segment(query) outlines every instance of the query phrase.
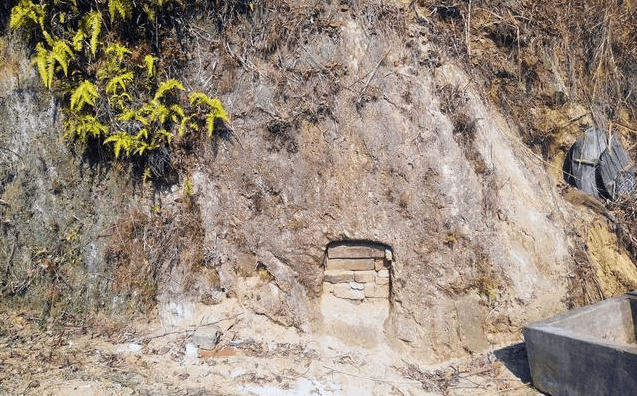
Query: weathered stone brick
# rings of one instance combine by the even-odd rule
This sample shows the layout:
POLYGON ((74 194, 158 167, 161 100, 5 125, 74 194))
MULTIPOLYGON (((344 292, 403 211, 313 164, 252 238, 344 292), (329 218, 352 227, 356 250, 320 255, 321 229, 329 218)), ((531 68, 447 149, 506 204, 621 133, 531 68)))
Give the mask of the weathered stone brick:
POLYGON ((390 277, 389 270, 379 270, 377 274, 378 274, 378 277, 384 278, 388 278, 390 277))
POLYGON ((379 285, 389 285, 390 281, 390 278, 386 277, 388 278, 384 277, 376 276, 375 281, 376 284, 379 285))
POLYGON ((389 262, 383 259, 375 259, 374 262, 375 270, 379 271, 381 270, 388 269, 389 267, 389 262))
POLYGON ((354 280, 361 283, 374 282, 376 275, 376 271, 372 270, 367 270, 369 271, 353 271, 354 276, 354 280))
POLYGON ((364 284, 364 288, 365 296, 367 297, 373 294, 374 294, 375 283, 371 282, 370 283, 366 283, 364 284))
POLYGON ((339 245, 328 248, 328 258, 385 258, 385 250, 382 246, 366 245, 358 245, 342 244, 344 245, 339 245))
POLYGON ((365 297, 370 298, 389 298, 389 285, 380 285, 373 283, 366 283, 365 286, 365 297))
POLYGON ((328 259, 326 265, 326 270, 354 270, 358 271, 365 270, 370 270, 374 269, 374 260, 370 258, 368 259, 328 259))
POLYGON ((334 296, 340 298, 356 300, 362 300, 365 298, 365 294, 364 290, 355 290, 350 287, 350 284, 335 284, 333 292, 334 296))
POLYGON ((332 292, 333 292, 334 285, 331 283, 327 282, 323 282, 323 294, 328 294, 332 292))
POLYGON ((346 283, 354 281, 354 272, 347 270, 326 270, 324 273, 324 281, 331 283, 346 283))

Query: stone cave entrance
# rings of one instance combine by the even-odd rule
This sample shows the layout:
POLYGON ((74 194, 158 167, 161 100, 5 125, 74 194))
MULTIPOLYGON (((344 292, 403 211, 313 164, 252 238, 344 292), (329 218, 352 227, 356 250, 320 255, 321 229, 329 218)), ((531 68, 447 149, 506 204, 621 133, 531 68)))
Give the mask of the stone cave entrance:
POLYGON ((391 287, 391 269, 394 257, 391 247, 381 243, 362 241, 341 241, 329 243, 326 248, 325 267, 323 282, 323 294, 321 300, 321 309, 324 332, 340 339, 346 342, 372 348, 382 342, 384 324, 389 315, 389 298, 391 287))

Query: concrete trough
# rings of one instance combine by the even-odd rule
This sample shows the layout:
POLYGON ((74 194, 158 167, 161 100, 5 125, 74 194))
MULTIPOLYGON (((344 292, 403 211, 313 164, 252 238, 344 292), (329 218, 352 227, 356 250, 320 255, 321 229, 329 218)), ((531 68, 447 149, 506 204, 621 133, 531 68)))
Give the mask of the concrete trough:
POLYGON ((616 396, 637 395, 637 345, 636 341, 637 317, 637 293, 633 292, 622 296, 610 299, 535 323, 524 328, 523 332, 525 340, 533 385, 539 390, 553 396, 616 396))

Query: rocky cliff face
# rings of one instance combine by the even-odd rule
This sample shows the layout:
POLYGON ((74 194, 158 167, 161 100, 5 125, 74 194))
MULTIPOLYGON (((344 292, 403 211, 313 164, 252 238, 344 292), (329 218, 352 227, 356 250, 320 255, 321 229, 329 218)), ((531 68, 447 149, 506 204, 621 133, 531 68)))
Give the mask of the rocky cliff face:
MULTIPOLYGON (((14 302, 26 297, 68 313, 52 296, 39 297, 35 287, 90 297, 95 305, 121 312, 119 304, 153 291, 163 312, 187 301, 204 309, 212 312, 229 299, 278 323, 307 332, 326 332, 323 279, 326 246, 335 241, 375 242, 389 246, 392 252, 387 318, 382 322, 382 342, 432 363, 519 338, 521 326, 600 296, 589 296, 596 267, 582 247, 587 234, 578 225, 595 218, 593 214, 579 212, 559 195, 560 173, 522 143, 516 126, 486 99, 483 80, 441 43, 426 39, 430 33, 417 19, 396 17, 399 8, 368 7, 355 14, 327 7, 323 10, 293 9, 304 18, 295 29, 276 33, 276 17, 271 17, 269 26, 240 26, 228 31, 222 46, 210 47, 218 38, 205 23, 193 31, 193 60, 183 75, 190 84, 205 91, 210 77, 219 82, 215 89, 232 115, 231 131, 190 150, 189 156, 179 159, 180 181, 169 188, 152 190, 128 181, 127 166, 83 160, 60 141, 61 127, 55 100, 40 88, 22 53, 10 53, 17 60, 3 62, 0 141, 2 164, 3 259, 6 264, 2 295, 14 302), (244 44, 264 32, 294 39, 267 52, 244 44), (47 258, 63 269, 62 275, 47 276, 47 258), (187 180, 193 185, 187 195, 181 185, 187 180), (128 262, 139 270, 124 269, 128 262)), ((623 288, 634 286, 635 267, 623 266, 623 288)), ((338 336, 355 343, 357 335, 344 330, 338 336)), ((352 301, 352 319, 363 308, 352 301)))

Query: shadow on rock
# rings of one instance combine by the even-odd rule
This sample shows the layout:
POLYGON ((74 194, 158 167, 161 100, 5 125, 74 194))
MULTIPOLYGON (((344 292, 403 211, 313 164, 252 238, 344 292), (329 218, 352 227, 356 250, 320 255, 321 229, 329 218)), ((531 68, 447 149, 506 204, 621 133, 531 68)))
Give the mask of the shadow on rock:
POLYGON ((525 343, 519 343, 496 350, 493 352, 497 359, 501 361, 515 376, 519 378, 521 382, 527 383, 531 382, 531 377, 526 348, 525 343))

